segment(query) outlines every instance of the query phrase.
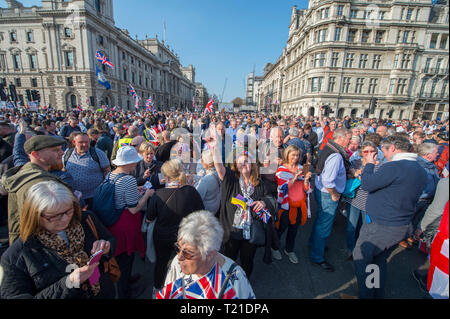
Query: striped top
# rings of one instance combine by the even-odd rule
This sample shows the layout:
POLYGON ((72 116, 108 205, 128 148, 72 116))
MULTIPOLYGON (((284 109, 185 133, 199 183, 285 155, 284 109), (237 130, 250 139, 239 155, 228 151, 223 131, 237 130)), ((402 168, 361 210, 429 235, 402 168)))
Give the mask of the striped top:
MULTIPOLYGON (((368 197, 368 192, 359 187, 356 191, 356 194, 354 198, 349 198, 343 197, 344 202, 349 203, 350 205, 355 207, 360 210, 365 212, 366 210, 366 204, 368 197)), ((375 166, 374 171, 376 171, 380 168, 383 163, 382 163, 375 166)), ((364 171, 364 166, 360 168, 364 171)))
MULTIPOLYGON (((128 175, 122 177, 118 179, 115 185, 115 205, 116 209, 127 208, 131 208, 136 207, 138 203, 141 196, 138 190, 137 183, 136 179, 132 175, 128 175)), ((112 181, 118 174, 111 173, 109 177, 112 181)))

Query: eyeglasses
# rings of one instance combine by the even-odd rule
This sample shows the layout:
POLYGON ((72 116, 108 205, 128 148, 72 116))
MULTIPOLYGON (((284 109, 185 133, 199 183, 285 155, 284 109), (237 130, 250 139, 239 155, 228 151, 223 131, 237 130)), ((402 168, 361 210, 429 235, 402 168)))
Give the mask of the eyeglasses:
POLYGON ((41 217, 45 219, 49 222, 60 222, 64 215, 65 216, 69 216, 73 215, 74 210, 72 208, 68 210, 68 211, 50 216, 41 215, 41 217))
POLYGON ((181 254, 185 260, 189 260, 193 259, 197 254, 190 253, 185 251, 186 250, 181 250, 181 249, 178 243, 175 243, 174 246, 176 254, 182 253, 181 254))

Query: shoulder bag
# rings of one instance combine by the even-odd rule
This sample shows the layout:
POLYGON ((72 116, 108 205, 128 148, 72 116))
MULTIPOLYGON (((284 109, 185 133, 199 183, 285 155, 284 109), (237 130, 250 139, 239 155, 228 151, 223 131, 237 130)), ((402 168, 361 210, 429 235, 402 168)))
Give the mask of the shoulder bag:
MULTIPOLYGON (((105 273, 109 273, 108 274, 110 278, 113 283, 117 282, 120 278, 121 274, 120 268, 117 261, 115 257, 111 257, 109 260, 104 262, 103 264, 105 273)), ((95 225, 91 217, 92 216, 88 216, 86 220, 87 223, 94 235, 97 240, 99 239, 98 233, 97 233, 95 225)))

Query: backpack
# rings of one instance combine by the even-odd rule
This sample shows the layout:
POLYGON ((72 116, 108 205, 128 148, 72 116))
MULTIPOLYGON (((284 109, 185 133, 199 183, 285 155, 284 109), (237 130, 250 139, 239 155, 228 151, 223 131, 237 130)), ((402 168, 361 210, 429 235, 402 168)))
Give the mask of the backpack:
MULTIPOLYGON (((90 155, 92 159, 96 162, 97 162, 101 169, 100 160, 97 153, 94 148, 95 147, 90 147, 89 150, 90 155)), ((64 166, 65 167, 66 167, 70 157, 74 151, 76 149, 73 147, 66 152, 63 158, 64 166)))
POLYGON ((115 209, 115 184, 121 177, 128 175, 124 173, 119 174, 111 180, 110 178, 110 174, 109 172, 104 181, 97 187, 95 191, 92 210, 101 221, 106 227, 112 226, 119 218, 123 210, 124 209, 115 209))

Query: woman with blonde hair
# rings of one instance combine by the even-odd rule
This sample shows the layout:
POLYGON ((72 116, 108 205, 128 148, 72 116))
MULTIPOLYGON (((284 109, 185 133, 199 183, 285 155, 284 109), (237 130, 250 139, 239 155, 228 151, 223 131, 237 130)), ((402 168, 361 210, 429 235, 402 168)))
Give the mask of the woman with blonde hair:
POLYGON ((101 250, 103 252, 101 260, 105 261, 114 255, 115 247, 115 239, 94 215, 89 213, 82 213, 78 201, 70 190, 60 183, 52 181, 36 183, 28 191, 21 214, 20 223, 20 236, 4 254, 1 259, 1 266, 4 271, 4 278, 0 290, 2 298, 68 299, 77 298, 114 298, 114 286, 108 275, 104 272, 103 263, 97 262, 89 265, 89 256, 101 250), (97 282, 89 280, 98 267, 101 278, 97 282), (97 239, 92 229, 87 222, 90 218, 100 239, 97 239))
POLYGON ((174 253, 174 245, 177 240, 178 229, 181 221, 184 217, 195 211, 204 209, 203 201, 196 189, 192 186, 186 184, 186 176, 182 162, 178 159, 172 159, 163 164, 161 171, 166 182, 166 187, 156 190, 155 194, 149 201, 147 206, 146 221, 150 223, 155 221, 153 235, 156 257, 156 262, 154 276, 154 286, 157 291, 162 288, 166 276, 168 263, 174 253))
POLYGON ((155 156, 156 152, 156 148, 153 143, 149 142, 143 142, 139 147, 139 154, 144 158, 139 162, 137 163, 136 168, 133 174, 136 178, 138 186, 143 186, 147 181, 151 183, 153 189, 158 189, 164 187, 159 180, 158 174, 161 172, 162 162, 156 160, 155 156))
MULTIPOLYGON (((283 163, 278 169, 276 173, 278 188, 278 202, 279 206, 277 226, 279 239, 287 229, 285 250, 284 251, 292 263, 297 264, 298 259, 294 251, 294 246, 299 224, 304 225, 307 218, 308 210, 305 191, 310 189, 310 185, 309 181, 311 177, 311 172, 309 172, 309 165, 300 166, 302 151, 297 145, 290 145, 283 151, 283 163)), ((272 251, 274 259, 281 260, 281 253, 277 250, 272 251)))

